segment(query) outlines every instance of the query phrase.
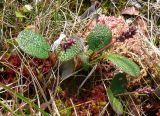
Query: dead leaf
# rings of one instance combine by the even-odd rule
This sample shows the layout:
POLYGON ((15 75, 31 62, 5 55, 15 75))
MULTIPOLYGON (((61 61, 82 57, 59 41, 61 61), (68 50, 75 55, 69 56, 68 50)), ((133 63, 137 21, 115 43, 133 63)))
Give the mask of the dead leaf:
POLYGON ((58 58, 57 54, 50 52, 49 55, 49 59, 54 67, 55 63, 56 64, 58 58))
POLYGON ((74 60, 72 59, 68 61, 62 63, 60 70, 62 73, 61 74, 61 78, 65 78, 71 75, 74 71, 75 63, 74 65, 74 60))
POLYGON ((80 17, 81 20, 88 18, 93 14, 94 14, 95 11, 99 8, 100 8, 101 5, 100 2, 94 0, 90 1, 93 3, 80 17))
POLYGON ((74 58, 75 68, 75 70, 80 68, 82 63, 80 58, 79 57, 75 57, 77 58, 74 58))
POLYGON ((28 27, 27 25, 25 29, 32 30, 34 32, 38 32, 38 28, 34 25, 28 25, 28 27))
POLYGON ((128 4, 137 8, 137 9, 141 9, 142 7, 140 3, 136 0, 129 0, 129 3, 128 4))
POLYGON ((144 20, 140 18, 138 18, 136 19, 134 25, 135 23, 136 27, 138 27, 139 30, 143 32, 146 36, 148 35, 147 32, 147 22, 144 20))
POLYGON ((32 11, 33 7, 29 4, 25 4, 27 5, 24 5, 23 10, 24 12, 28 12, 32 11))
POLYGON ((139 15, 139 11, 134 7, 127 7, 125 8, 121 11, 122 16, 123 15, 139 15))
POLYGON ((41 108, 44 110, 49 106, 51 102, 49 101, 50 102, 45 102, 41 104, 41 108))

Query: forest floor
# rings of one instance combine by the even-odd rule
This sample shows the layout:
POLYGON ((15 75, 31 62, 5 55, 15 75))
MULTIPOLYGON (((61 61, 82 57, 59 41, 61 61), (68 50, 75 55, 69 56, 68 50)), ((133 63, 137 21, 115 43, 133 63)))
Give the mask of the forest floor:
MULTIPOLYGON (((111 116, 115 115, 138 116, 160 116, 160 0, 123 0, 119 1, 115 0, 98 1, 92 0, 2 0, 0 3, 0 116, 7 116, 53 116, 111 116), (24 30, 31 30, 31 34, 25 38, 32 39, 30 35, 37 33, 43 37, 52 48, 59 44, 53 43, 61 36, 65 34, 65 40, 60 41, 59 45, 62 52, 48 51, 50 55, 46 58, 38 58, 41 54, 40 48, 37 47, 37 43, 31 40, 21 46, 19 40, 21 35, 19 34, 24 30), (111 36, 109 44, 102 46, 97 45, 93 51, 89 49, 93 47, 89 44, 96 44, 97 41, 89 41, 92 33, 96 32, 98 39, 105 30, 98 30, 98 34, 94 29, 98 24, 107 26, 110 30, 107 30, 109 34, 101 37, 108 37, 111 32, 111 36), (35 44, 35 50, 27 52, 23 48, 35 44), (73 48, 77 41, 81 41, 81 47, 77 47, 73 48), (69 57, 63 54, 69 55, 74 54, 74 57, 69 57), (71 49, 75 49, 74 53, 71 49), (65 60, 66 56, 69 60, 65 60)), ((105 40, 98 43, 103 45, 105 40)))

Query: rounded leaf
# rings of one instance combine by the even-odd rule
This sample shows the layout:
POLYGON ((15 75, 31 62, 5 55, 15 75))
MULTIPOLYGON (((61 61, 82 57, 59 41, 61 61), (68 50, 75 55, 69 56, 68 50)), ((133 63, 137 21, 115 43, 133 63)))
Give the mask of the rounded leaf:
POLYGON ((124 73, 119 73, 117 74, 116 74, 111 82, 110 89, 112 90, 113 94, 120 94, 124 92, 125 90, 125 88, 127 84, 126 74, 124 73))
POLYGON ((60 61, 64 62, 65 61, 71 60, 72 59, 81 51, 81 47, 79 42, 77 40, 76 43, 69 48, 65 50, 67 51, 63 50, 59 52, 59 57, 60 61))
POLYGON ((89 49, 94 50, 92 51, 97 51, 101 49, 111 42, 112 38, 112 33, 110 29, 106 25, 98 24, 97 24, 95 28, 90 32, 87 38, 88 40, 89 49))
POLYGON ((44 59, 49 57, 50 46, 49 45, 45 39, 45 38, 40 35, 39 34, 34 32, 30 30, 24 30, 20 32, 17 38, 17 41, 20 48, 26 53, 30 55, 35 57, 44 59))

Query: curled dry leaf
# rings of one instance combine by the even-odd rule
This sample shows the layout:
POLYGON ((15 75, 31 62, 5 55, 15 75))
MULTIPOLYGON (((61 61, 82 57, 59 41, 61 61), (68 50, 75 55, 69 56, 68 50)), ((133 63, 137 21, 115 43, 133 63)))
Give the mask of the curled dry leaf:
POLYGON ((138 29, 143 32, 143 35, 144 33, 146 37, 148 35, 147 32, 147 22, 144 20, 140 18, 137 18, 135 21, 135 25, 137 25, 138 29))
POLYGON ((97 9, 101 6, 100 2, 94 0, 90 1, 92 2, 92 4, 80 17, 81 21, 82 20, 89 17, 93 14, 94 14, 94 11, 95 13, 97 9))
POLYGON ((139 15, 139 11, 134 7, 127 7, 125 8, 121 11, 122 16, 123 15, 139 15))
POLYGON ((27 25, 25 29, 30 30, 32 30, 34 32, 39 32, 39 30, 37 26, 35 25, 28 25, 28 27, 27 25))
POLYGON ((141 9, 142 7, 138 0, 129 0, 129 5, 136 7, 137 9, 141 9))

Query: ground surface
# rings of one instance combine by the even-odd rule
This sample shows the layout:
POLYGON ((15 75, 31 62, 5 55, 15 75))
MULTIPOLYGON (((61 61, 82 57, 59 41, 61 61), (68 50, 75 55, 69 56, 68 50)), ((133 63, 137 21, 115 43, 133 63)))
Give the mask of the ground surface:
MULTIPOLYGON (((160 116, 160 47, 160 4, 158 1, 130 0, 130 2, 126 0, 116 1, 118 0, 109 0, 104 2, 81 0, 68 0, 64 1, 58 0, 48 0, 36 2, 31 0, 8 0, 4 1, 0 1, 0 115, 5 115, 9 116, 16 115, 20 115, 24 116, 29 115, 39 115, 85 116, 99 116, 97 115, 111 116, 120 114, 132 116, 160 116), (52 54, 49 58, 45 59, 37 58, 25 53, 22 49, 20 49, 16 40, 19 33, 26 28, 43 36, 50 46, 57 39, 62 31, 66 34, 67 38, 71 38, 74 34, 79 40, 83 41, 83 50, 82 51, 89 55, 89 60, 87 63, 81 59, 80 55, 77 55, 73 58, 65 62, 60 61, 57 54, 52 54), (97 24, 102 24, 108 26, 112 33, 112 44, 94 54, 87 51, 88 34, 92 31, 97 24), (118 54, 128 58, 136 63, 140 69, 140 74, 135 77, 123 72, 121 68, 116 67, 112 62, 101 57, 105 52, 110 53, 118 54), (126 80, 116 82, 113 88, 111 86, 116 74, 120 74, 119 78, 124 74, 126 80), (113 103, 108 93, 110 86, 117 101, 113 103), (96 9, 89 9, 89 17, 86 18, 86 14, 82 14, 92 5, 96 5, 96 9), (97 13, 99 14, 97 18, 93 18, 97 13), (92 14, 91 10, 98 10, 92 14), (121 91, 117 95, 114 91, 121 91)), ((74 45, 76 41, 65 40, 67 41, 61 42, 61 49, 64 53, 74 45)))

